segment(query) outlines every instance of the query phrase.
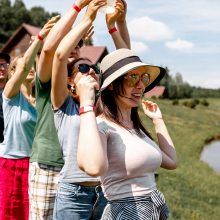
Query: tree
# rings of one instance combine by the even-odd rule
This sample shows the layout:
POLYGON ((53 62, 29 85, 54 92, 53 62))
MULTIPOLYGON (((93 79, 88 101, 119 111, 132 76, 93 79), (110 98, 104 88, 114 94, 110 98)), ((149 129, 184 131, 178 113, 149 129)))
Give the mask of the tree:
POLYGON ((58 13, 54 12, 50 14, 43 9, 45 8, 39 7, 34 7, 30 9, 30 11, 26 9, 26 7, 22 0, 15 0, 14 4, 12 5, 10 0, 0 0, 0 13, 1 17, 0 22, 0 49, 3 45, 9 38, 14 32, 22 23, 26 23, 40 27, 41 27, 47 22, 49 18, 58 14, 58 13))
POLYGON ((43 9, 45 8, 39 7, 35 7, 31 8, 31 9, 29 13, 30 17, 30 22, 29 22, 31 25, 38 26, 42 27, 48 20, 50 18, 50 14, 43 9))

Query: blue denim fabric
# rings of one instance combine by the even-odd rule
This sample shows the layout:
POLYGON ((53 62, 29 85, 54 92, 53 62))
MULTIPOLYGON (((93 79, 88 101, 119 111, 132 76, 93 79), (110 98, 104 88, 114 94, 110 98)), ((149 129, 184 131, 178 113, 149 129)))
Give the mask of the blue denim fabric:
POLYGON ((64 183, 59 183, 58 186, 57 193, 55 201, 53 217, 53 220, 100 220, 104 209, 107 203, 107 201, 104 196, 102 191, 101 186, 88 186, 90 187, 82 186, 78 185, 80 184, 64 183))

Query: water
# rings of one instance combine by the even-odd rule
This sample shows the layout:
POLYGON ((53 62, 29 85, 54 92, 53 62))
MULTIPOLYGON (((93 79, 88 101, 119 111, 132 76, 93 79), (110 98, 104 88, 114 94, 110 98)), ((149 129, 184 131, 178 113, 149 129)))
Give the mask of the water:
POLYGON ((206 163, 211 167, 219 174, 220 174, 220 141, 214 141, 209 144, 205 146, 202 152, 200 159, 204 162, 206 163))

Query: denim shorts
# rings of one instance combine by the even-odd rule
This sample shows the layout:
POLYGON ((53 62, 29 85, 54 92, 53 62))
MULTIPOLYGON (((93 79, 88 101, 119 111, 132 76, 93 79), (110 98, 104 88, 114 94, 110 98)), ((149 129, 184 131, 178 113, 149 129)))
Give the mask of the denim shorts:
POLYGON ((68 183, 59 183, 58 186, 54 209, 53 218, 55 220, 72 220, 70 219, 79 220, 100 220, 104 209, 107 203, 107 201, 104 196, 102 191, 101 186, 82 186, 78 184, 68 183))

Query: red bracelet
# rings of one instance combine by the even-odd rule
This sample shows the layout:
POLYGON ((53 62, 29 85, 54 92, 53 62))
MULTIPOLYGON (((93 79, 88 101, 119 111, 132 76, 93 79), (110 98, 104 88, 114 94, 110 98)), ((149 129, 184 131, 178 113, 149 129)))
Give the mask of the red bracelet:
POLYGON ((109 34, 111 34, 117 31, 117 29, 118 28, 114 27, 109 30, 109 34))
POLYGON ((42 41, 45 39, 40 35, 40 32, 37 36, 38 39, 42 41))
POLYGON ((75 4, 73 4, 73 9, 75 9, 78 13, 82 10, 75 4))
POLYGON ((95 109, 96 108, 92 105, 86 105, 82 107, 80 107, 79 112, 80 115, 84 113, 94 111, 95 109))

